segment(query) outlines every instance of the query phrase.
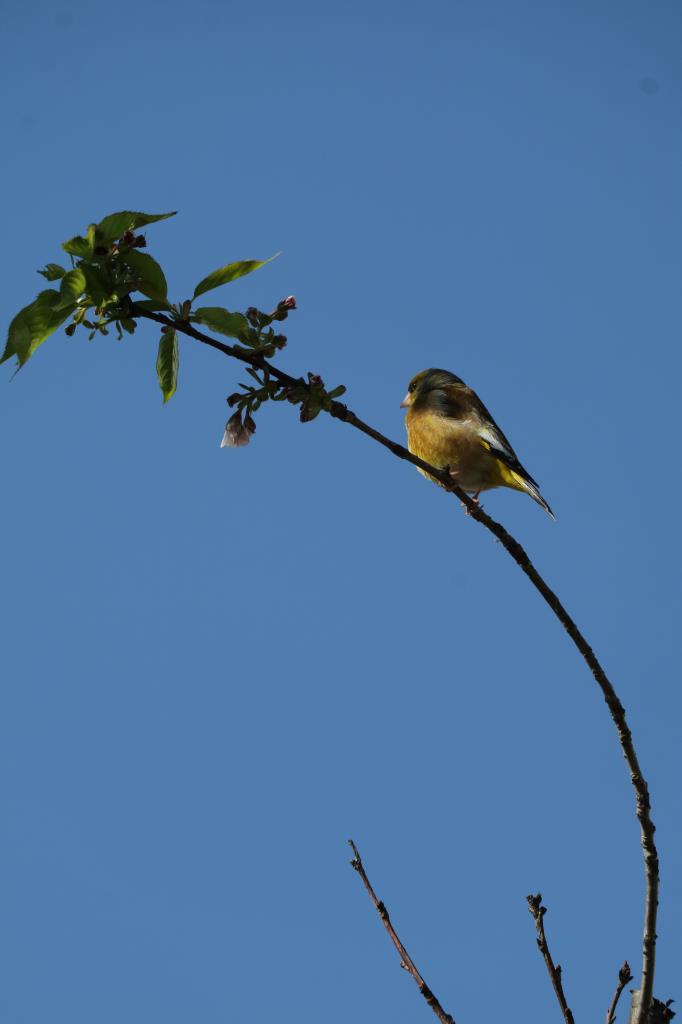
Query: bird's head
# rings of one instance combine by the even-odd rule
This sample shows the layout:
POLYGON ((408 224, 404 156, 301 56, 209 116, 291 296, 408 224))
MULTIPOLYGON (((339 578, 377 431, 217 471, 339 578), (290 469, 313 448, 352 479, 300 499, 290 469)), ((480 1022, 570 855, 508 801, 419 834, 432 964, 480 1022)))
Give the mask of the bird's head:
POLYGON ((413 377, 409 384, 407 392, 401 404, 401 408, 418 405, 420 406, 437 405, 439 396, 451 385, 459 385, 463 383, 460 378, 446 370, 431 368, 422 371, 413 377))

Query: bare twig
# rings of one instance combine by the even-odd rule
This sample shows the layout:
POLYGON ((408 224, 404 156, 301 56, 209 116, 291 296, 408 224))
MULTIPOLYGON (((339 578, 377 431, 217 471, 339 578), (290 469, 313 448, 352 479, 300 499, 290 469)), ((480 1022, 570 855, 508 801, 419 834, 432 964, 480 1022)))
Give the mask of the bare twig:
POLYGON ((535 895, 527 895, 528 908, 535 922, 537 934, 537 944, 545 962, 550 978, 566 1024, 574 1024, 573 1014, 568 1006, 563 990, 562 981, 562 970, 560 965, 554 963, 547 942, 544 927, 544 916, 547 910, 542 904, 542 897, 539 893, 535 895))
POLYGON ((365 871, 363 863, 358 850, 353 840, 349 840, 354 856, 350 863, 353 868, 357 871, 401 959, 401 965, 412 977, 426 1001, 442 1024, 455 1024, 453 1017, 444 1010, 439 1001, 427 985, 398 936, 392 924, 386 907, 383 902, 378 899, 365 871))
POLYGON ((606 1015, 606 1024, 615 1024, 616 1016, 616 1008, 620 997, 624 988, 632 979, 632 975, 631 970, 627 961, 625 961, 619 971, 618 978, 618 983, 610 1005, 606 1015))
MULTIPOLYGON (((601 691, 615 726, 634 790, 636 815, 639 822, 643 850, 646 888, 642 948, 641 998, 630 1024, 645 1024, 652 1003, 656 945, 656 923, 658 903, 659 865, 647 783, 642 773, 626 718, 625 710, 604 670, 584 636, 558 597, 538 572, 524 549, 501 524, 492 519, 471 497, 459 488, 447 469, 433 467, 364 422, 342 403, 334 400, 327 411, 331 416, 355 428, 386 448, 394 455, 427 472, 463 503, 472 518, 488 529, 499 541, 532 583, 564 628, 590 670, 601 691)), ((262 355, 220 342, 183 321, 174 321, 163 315, 146 310, 131 303, 128 315, 145 318, 175 329, 234 358, 258 368, 267 369, 269 374, 285 386, 301 385, 302 380, 291 377, 264 359, 262 355)))

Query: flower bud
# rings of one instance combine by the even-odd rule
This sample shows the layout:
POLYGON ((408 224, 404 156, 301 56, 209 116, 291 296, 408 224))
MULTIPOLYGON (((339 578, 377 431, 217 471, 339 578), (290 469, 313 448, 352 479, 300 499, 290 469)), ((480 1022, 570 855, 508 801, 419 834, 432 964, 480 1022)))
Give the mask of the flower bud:
POLYGON ((271 320, 281 321, 287 318, 288 312, 297 308, 295 297, 291 295, 279 302, 275 311, 271 315, 271 320))
POLYGON ((228 419, 220 447, 239 447, 247 445, 249 443, 252 431, 243 425, 241 419, 241 412, 238 411, 228 419))

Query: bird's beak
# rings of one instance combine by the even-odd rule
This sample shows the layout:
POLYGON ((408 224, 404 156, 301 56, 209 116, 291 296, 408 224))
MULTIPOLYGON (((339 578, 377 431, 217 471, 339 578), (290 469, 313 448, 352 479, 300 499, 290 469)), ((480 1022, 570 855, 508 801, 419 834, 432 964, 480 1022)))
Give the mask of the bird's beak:
POLYGON ((400 408, 404 408, 408 407, 411 403, 411 396, 408 391, 400 404, 400 408))

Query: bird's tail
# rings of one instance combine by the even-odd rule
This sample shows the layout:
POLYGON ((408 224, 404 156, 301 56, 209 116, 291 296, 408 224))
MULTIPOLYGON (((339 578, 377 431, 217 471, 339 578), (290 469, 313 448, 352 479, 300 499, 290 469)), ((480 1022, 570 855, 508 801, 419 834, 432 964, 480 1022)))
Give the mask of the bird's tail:
POLYGON ((536 482, 529 476, 512 470, 510 474, 514 477, 515 483, 518 489, 524 491, 546 511, 552 519, 556 518, 550 506, 542 496, 536 482))

